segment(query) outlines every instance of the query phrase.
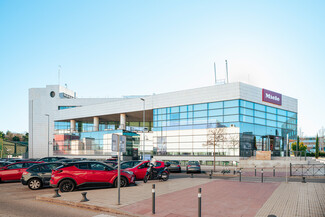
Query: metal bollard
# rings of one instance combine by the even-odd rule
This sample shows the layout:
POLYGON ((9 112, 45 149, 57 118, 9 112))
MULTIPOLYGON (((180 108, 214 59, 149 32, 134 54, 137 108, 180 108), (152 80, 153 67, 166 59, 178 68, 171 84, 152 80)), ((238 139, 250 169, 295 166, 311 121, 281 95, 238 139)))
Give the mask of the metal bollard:
POLYGON ((212 175, 213 171, 211 169, 209 176, 210 179, 212 179, 212 175))
POLYGON ((152 214, 155 214, 155 184, 153 184, 152 187, 152 214))
POLYGON ((201 188, 199 188, 198 191, 198 217, 201 217, 201 188))
POLYGON ((256 165, 255 167, 255 178, 256 176, 256 165))
POLYGON ((302 183, 306 183, 305 177, 302 177, 302 183))
POLYGON ((191 178, 195 177, 194 176, 192 172, 191 174, 191 178))
POLYGON ((55 190, 54 188, 55 194, 54 193, 53 198, 60 197, 62 196, 58 193, 59 189, 57 187, 55 190))
POLYGON ((263 169, 261 169, 261 181, 263 184, 263 169))
POLYGON ((239 174, 240 173, 239 180, 241 183, 241 177, 242 173, 240 168, 239 174))
POLYGON ((273 168, 273 177, 275 177, 275 165, 273 168))
POLYGON ((82 192, 81 195, 82 193, 82 198, 80 202, 85 202, 89 201, 86 196, 87 194, 87 192, 82 192))

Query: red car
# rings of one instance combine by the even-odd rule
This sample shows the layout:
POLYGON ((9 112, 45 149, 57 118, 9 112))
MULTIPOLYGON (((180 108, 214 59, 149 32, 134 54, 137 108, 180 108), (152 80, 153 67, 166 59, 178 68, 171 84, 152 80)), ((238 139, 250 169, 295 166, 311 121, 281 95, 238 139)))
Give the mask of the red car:
MULTIPOLYGON (((58 187, 61 192, 66 192, 73 191, 75 188, 83 186, 92 186, 107 185, 117 187, 117 178, 118 174, 117 170, 103 163, 91 161, 87 162, 75 162, 64 165, 53 170, 50 182, 51 187, 58 187)), ((121 170, 121 187, 124 187, 135 182, 135 176, 131 171, 127 171, 121 170)))
MULTIPOLYGON (((138 164, 132 168, 128 168, 123 171, 132 171, 134 173, 136 181, 137 180, 143 180, 146 174, 147 170, 149 167, 149 165, 150 161, 144 161, 139 164, 138 164)), ((166 167, 165 163, 162 161, 156 161, 156 167, 154 168, 162 168, 166 167)))
POLYGON ((39 163, 41 162, 26 161, 24 162, 19 162, 10 164, 1 168, 0 169, 0 182, 3 181, 16 181, 20 180, 24 171, 26 171, 27 168, 35 164, 39 163))

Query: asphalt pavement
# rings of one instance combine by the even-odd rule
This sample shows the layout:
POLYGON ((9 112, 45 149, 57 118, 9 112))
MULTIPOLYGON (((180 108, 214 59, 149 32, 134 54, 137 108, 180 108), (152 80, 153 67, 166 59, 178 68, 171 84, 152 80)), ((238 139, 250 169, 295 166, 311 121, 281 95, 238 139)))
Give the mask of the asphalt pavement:
POLYGON ((53 188, 47 188, 34 191, 30 190, 27 186, 23 186, 20 182, 15 182, 13 183, 0 183, 0 217, 59 217, 57 216, 64 217, 114 217, 112 216, 120 217, 120 215, 113 214, 88 210, 61 205, 52 204, 47 202, 37 201, 35 199, 37 195, 44 194, 48 194, 53 193, 53 188))

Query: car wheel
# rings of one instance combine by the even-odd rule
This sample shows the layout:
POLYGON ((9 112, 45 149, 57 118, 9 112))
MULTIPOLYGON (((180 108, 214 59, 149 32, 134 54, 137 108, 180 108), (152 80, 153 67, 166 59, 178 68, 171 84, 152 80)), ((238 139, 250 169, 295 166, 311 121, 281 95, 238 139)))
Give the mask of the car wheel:
POLYGON ((63 192, 70 192, 74 190, 75 188, 75 183, 71 180, 64 180, 60 182, 59 187, 60 191, 63 192))
POLYGON ((33 178, 28 181, 28 185, 29 189, 33 190, 37 190, 41 188, 42 187, 42 183, 40 179, 36 178, 33 178))
MULTIPOLYGON (((120 180, 120 187, 126 187, 128 184, 128 182, 126 178, 125 177, 121 177, 120 180)), ((118 186, 117 181, 118 183, 117 177, 116 180, 114 182, 114 187, 117 187, 118 186)))
POLYGON ((167 181, 169 178, 169 177, 168 173, 164 172, 162 172, 161 177, 161 178, 163 181, 167 181))

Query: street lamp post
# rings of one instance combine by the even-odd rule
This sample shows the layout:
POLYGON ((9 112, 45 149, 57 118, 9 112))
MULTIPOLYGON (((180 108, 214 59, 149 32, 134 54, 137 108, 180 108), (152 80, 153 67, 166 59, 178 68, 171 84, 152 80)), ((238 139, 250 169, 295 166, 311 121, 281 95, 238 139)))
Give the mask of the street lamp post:
POLYGON ((144 160, 145 154, 145 100, 144 98, 140 98, 143 102, 143 153, 142 160, 144 160))
POLYGON ((44 115, 48 117, 48 158, 49 156, 49 151, 50 147, 49 146, 49 116, 51 115, 48 114, 46 114, 44 115))

